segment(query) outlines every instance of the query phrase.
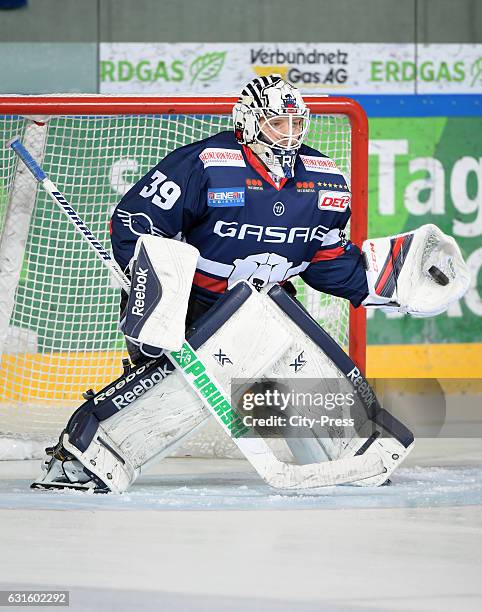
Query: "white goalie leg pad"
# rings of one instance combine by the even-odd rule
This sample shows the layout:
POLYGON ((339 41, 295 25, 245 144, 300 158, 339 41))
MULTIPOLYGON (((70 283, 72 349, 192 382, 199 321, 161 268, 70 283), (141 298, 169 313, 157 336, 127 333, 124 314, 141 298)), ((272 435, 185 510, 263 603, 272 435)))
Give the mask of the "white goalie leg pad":
POLYGON ((121 493, 128 489, 146 467, 155 459, 160 459, 174 451, 188 436, 193 434, 210 416, 205 407, 186 385, 182 377, 178 372, 174 372, 125 408, 99 424, 96 434, 87 449, 83 452, 69 442, 67 434, 63 438, 64 447, 114 492, 121 493))
POLYGON ((150 346, 173 350, 179 350, 184 339, 186 316, 190 291, 199 253, 195 247, 183 242, 150 235, 141 235, 137 241, 131 273, 132 277, 131 291, 122 324, 122 329, 127 338, 136 344, 144 343, 150 346))
MULTIPOLYGON (((250 289, 250 297, 221 325, 212 329, 196 350, 198 356, 206 366, 206 373, 196 377, 194 384, 203 396, 211 399, 210 374, 221 389, 228 389, 232 378, 289 377, 293 376, 293 365, 303 363, 303 367, 294 370, 306 377, 345 377, 333 364, 332 360, 290 319, 274 305, 268 296, 260 295, 250 289)), ((118 413, 102 422, 89 448, 83 454, 68 444, 67 449, 114 491, 121 492, 129 486, 144 466, 154 459, 162 457, 206 421, 206 411, 203 403, 176 371, 118 413)), ((386 479, 391 467, 384 464, 380 455, 371 448, 362 454, 357 453, 366 441, 355 435, 349 436, 346 429, 324 438, 314 429, 309 452, 295 451, 301 465, 294 465, 278 460, 262 438, 243 439, 242 450, 268 484, 280 488, 302 489, 349 482, 359 483, 372 478, 386 479)))
MULTIPOLYGON (((121 492, 130 485, 147 463, 165 455, 206 421, 206 411, 202 402, 187 385, 177 370, 141 397, 102 423, 89 448, 82 454, 70 445, 65 447, 114 491, 121 492)), ((260 295, 250 289, 250 297, 227 321, 203 341, 197 353, 209 372, 213 374, 221 388, 228 389, 232 378, 293 377, 293 364, 304 362, 303 368, 295 370, 310 378, 345 376, 333 364, 332 360, 274 305, 268 296, 260 295)), ((274 487, 290 489, 302 489, 350 482, 361 483, 371 478, 386 479, 389 472, 379 453, 369 451, 357 456, 357 452, 366 441, 354 435, 349 437, 346 430, 335 432, 324 438, 314 428, 309 453, 299 441, 299 450, 293 453, 301 465, 293 465, 278 459, 262 438, 243 439, 243 451, 268 484, 274 487)), ((208 397, 209 378, 208 374, 197 377, 195 385, 208 397)))
POLYGON ((77 447, 70 443, 68 434, 64 433, 62 437, 62 443, 65 449, 74 455, 76 459, 101 481, 111 492, 120 493, 126 490, 137 477, 139 473, 128 460, 121 456, 114 446, 104 433, 100 427, 98 431, 85 452, 81 452, 77 447))
MULTIPOLYGON (((290 450, 299 463, 303 464, 329 460, 334 461, 356 456, 366 447, 369 454, 378 456, 381 461, 383 468, 379 473, 373 476, 354 481, 352 484, 367 486, 378 486, 384 483, 394 470, 398 468, 414 447, 414 441, 408 446, 404 446, 399 440, 387 434, 382 427, 378 427, 366 416, 359 413, 356 419, 357 427, 346 425, 327 424, 322 427, 319 423, 311 427, 297 428, 296 437, 287 437, 286 442, 290 450)), ((339 409, 332 414, 333 419, 346 420, 353 416, 353 410, 339 409)), ((298 416, 307 416, 313 418, 314 414, 301 410, 297 410, 290 406, 286 410, 286 417, 298 416)), ((328 392, 334 391, 332 386, 328 392)))
MULTIPOLYGON (((178 371, 174 371, 153 388, 112 416, 101 422, 89 447, 83 453, 66 439, 63 445, 114 492, 124 492, 141 473, 142 468, 174 451, 176 447, 196 432, 210 416, 202 401, 195 395, 178 371)), ((272 317, 269 305, 255 293, 216 331, 209 337, 197 351, 225 389, 229 389, 231 379, 235 377, 246 378, 260 377, 291 345, 291 336, 285 327, 272 317), (266 342, 266 335, 271 338, 271 342, 266 342), (264 330, 264 334, 259 333, 260 328, 264 330)))
MULTIPOLYGON (((299 463, 303 464, 329 460, 335 462, 357 456, 361 457, 360 452, 377 457, 381 468, 377 474, 354 480, 353 484, 377 486, 383 484, 391 473, 400 465, 414 447, 414 443, 405 446, 381 425, 376 424, 370 419, 363 402, 357 401, 354 407, 344 406, 331 411, 322 411, 325 415, 329 412, 334 420, 323 425, 319 422, 310 427, 300 428, 295 438, 286 437, 286 442, 292 453, 299 463), (338 425, 334 419, 344 420, 355 417, 354 425, 338 425)), ((311 393, 332 394, 338 378, 346 391, 347 378, 359 388, 360 379, 358 370, 354 367, 354 375, 347 377, 328 355, 292 320, 273 303, 272 319, 280 317, 289 330, 293 340, 291 346, 271 368, 264 373, 266 377, 272 379, 311 379, 314 383, 311 393)), ((289 403, 284 411, 287 417, 298 415, 302 417, 315 418, 321 416, 311 407, 307 410, 289 403)), ((387 425, 394 421, 386 411, 381 411, 387 425)), ((377 398, 368 387, 365 394, 372 394, 374 402, 377 398)), ((304 386, 302 391, 307 392, 308 388, 304 386)))
POLYGON ((435 316, 447 310, 450 304, 462 297, 470 287, 470 272, 462 257, 459 247, 453 238, 445 234, 435 225, 427 224, 411 232, 394 236, 367 240, 363 244, 362 250, 365 254, 368 267, 367 274, 369 294, 362 304, 366 307, 381 308, 387 311, 397 311, 419 317, 435 316))
POLYGON ((399 441, 392 437, 376 437, 374 440, 372 423, 369 422, 357 432, 357 437, 347 440, 340 457, 345 458, 349 456, 353 456, 366 444, 370 443, 369 453, 378 455, 383 463, 384 469, 383 473, 354 483, 360 486, 379 486, 385 483, 388 477, 398 468, 415 446, 415 442, 413 442, 407 447, 403 446, 399 441))

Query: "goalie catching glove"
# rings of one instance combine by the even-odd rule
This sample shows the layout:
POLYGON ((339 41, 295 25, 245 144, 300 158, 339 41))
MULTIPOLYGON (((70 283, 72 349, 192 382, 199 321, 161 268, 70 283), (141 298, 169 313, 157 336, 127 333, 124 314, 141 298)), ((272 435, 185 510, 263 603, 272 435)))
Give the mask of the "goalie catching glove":
POLYGON ((369 294, 362 304, 366 307, 382 308, 386 312, 396 311, 418 317, 434 316, 446 311, 450 304, 462 297, 469 288, 470 280, 470 272, 462 257, 459 247, 453 238, 445 234, 435 225, 427 224, 412 232, 393 236, 366 240, 363 244, 362 249, 366 259, 369 294))

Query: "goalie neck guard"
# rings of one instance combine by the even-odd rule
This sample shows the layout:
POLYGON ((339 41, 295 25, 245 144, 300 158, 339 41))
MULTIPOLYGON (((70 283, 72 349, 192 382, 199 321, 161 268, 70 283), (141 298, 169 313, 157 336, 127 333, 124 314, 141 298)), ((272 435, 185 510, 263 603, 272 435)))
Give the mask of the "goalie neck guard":
POLYGON ((293 176, 297 152, 302 143, 309 125, 309 111, 297 89, 282 79, 280 75, 275 74, 265 77, 258 77, 247 83, 233 109, 233 120, 236 139, 242 144, 249 146, 268 168, 271 173, 280 178, 289 178, 293 176))

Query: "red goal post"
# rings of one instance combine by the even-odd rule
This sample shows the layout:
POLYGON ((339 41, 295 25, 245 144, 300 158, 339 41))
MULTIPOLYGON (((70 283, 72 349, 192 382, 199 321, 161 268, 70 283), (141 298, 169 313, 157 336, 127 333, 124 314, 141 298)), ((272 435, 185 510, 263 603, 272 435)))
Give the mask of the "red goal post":
MULTIPOLYGON (((233 105, 237 99, 233 97, 171 97, 167 98, 124 96, 56 96, 8 96, 0 97, 0 115, 4 117, 10 115, 29 117, 35 119, 44 116, 54 117, 59 116, 126 116, 142 115, 146 116, 163 115, 179 116, 218 115, 230 115, 233 105)), ((329 117, 343 116, 348 119, 350 128, 349 161, 350 183, 352 195, 352 217, 350 225, 350 239, 359 247, 366 238, 367 229, 368 135, 368 123, 365 113, 358 103, 348 98, 316 96, 304 96, 313 118, 319 115, 329 117)), ((349 339, 349 353, 359 368, 365 372, 366 358, 366 316, 363 308, 354 309, 350 306, 349 339)), ((52 175, 53 181, 57 180, 57 176, 52 175)))

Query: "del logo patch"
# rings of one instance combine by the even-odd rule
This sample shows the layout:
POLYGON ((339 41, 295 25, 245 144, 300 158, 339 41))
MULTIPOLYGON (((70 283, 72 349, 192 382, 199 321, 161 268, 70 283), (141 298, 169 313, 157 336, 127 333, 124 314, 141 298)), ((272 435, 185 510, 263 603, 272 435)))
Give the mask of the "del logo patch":
POLYGON ((338 212, 343 212, 347 209, 350 204, 351 199, 351 195, 347 193, 332 191, 318 191, 318 208, 321 210, 328 210, 338 212))
POLYGON ((207 195, 207 202, 209 207, 221 207, 244 206, 245 202, 245 187, 235 187, 233 188, 213 188, 208 190, 207 195))

